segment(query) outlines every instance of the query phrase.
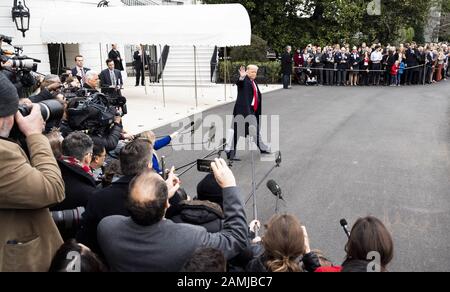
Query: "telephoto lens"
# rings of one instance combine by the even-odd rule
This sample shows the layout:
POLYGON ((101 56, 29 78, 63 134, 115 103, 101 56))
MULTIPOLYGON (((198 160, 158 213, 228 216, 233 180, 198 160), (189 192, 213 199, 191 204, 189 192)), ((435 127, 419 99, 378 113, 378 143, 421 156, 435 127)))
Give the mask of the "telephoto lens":
MULTIPOLYGON (((39 103, 41 111, 41 114, 45 122, 52 120, 61 120, 64 112, 64 108, 63 104, 59 101, 55 99, 51 99, 49 100, 45 100, 39 103)), ((19 109, 20 113, 24 116, 28 116, 29 115, 31 111, 31 107, 30 107, 23 105, 19 107, 19 109)))
POLYGON ((85 211, 85 207, 80 207, 71 210, 53 211, 51 213, 52 217, 60 233, 64 240, 66 240, 70 238, 74 238, 81 226, 82 220, 82 216, 85 211))

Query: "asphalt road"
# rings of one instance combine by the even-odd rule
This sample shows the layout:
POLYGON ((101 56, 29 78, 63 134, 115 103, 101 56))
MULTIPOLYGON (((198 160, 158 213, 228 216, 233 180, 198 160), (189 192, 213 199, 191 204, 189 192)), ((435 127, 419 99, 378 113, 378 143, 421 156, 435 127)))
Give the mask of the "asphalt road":
MULTIPOLYGON (((340 218, 346 218, 350 225, 359 217, 371 215, 381 218, 393 235, 395 247, 395 257, 389 269, 393 271, 450 271, 450 222, 449 103, 450 81, 430 86, 393 87, 295 87, 290 90, 277 91, 263 96, 263 113, 267 115, 279 115, 280 123, 279 132, 283 157, 282 165, 269 176, 281 185, 286 202, 280 211, 295 214, 307 227, 312 247, 321 250, 338 264, 343 261, 346 238, 339 224, 340 218)), ((234 164, 233 169, 244 197, 250 192, 251 184, 250 152, 238 152, 242 162, 234 164)), ((265 222, 275 213, 275 199, 263 184, 257 193, 257 207, 260 221, 265 222)), ((168 164, 181 165, 203 155, 207 151, 175 151, 167 149, 161 152, 167 156, 168 164)), ((195 195, 196 184, 205 175, 193 170, 182 177, 183 185, 191 195, 195 195)), ((259 161, 260 154, 256 154, 256 176, 259 180, 274 163, 259 161)), ((233 103, 205 112, 204 117, 211 114, 223 116, 231 114, 233 103)), ((247 207, 247 216, 251 222, 253 214, 251 200, 247 207)), ((169 133, 172 129, 168 126, 157 130, 157 134, 169 133)))

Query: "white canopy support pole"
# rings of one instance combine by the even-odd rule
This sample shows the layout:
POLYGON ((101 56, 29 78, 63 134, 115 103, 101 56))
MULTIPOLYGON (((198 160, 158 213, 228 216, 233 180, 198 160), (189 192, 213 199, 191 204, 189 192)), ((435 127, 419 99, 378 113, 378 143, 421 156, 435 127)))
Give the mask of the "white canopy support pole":
MULTIPOLYGON (((146 49, 144 45, 142 45, 142 52, 143 50, 142 54, 141 59, 142 57, 143 71, 144 86, 145 90, 145 95, 148 95, 147 88, 147 84, 145 76, 145 71, 146 59, 145 57, 146 53, 146 49)), ((139 82, 141 82, 140 80, 139 82)))
MULTIPOLYGON (((163 51, 161 45, 159 45, 160 49, 160 55, 161 53, 159 65, 160 66, 161 76, 162 85, 163 101, 164 108, 166 108, 165 90, 164 81, 164 72, 162 56, 163 56, 163 51)), ((158 70, 156 70, 156 78, 158 78, 158 70)))
POLYGON ((224 88, 225 90, 224 97, 225 103, 227 100, 227 47, 225 47, 224 50, 224 82, 224 88))
POLYGON ((103 58, 102 49, 102 45, 103 44, 99 43, 100 59, 100 68, 102 72, 103 69, 103 58))
POLYGON ((58 60, 57 75, 60 76, 61 61, 62 57, 63 45, 64 44, 60 43, 58 56, 58 60))
POLYGON ((195 95, 196 109, 198 109, 198 94, 197 73, 197 49, 195 45, 194 46, 194 66, 195 84, 195 95))

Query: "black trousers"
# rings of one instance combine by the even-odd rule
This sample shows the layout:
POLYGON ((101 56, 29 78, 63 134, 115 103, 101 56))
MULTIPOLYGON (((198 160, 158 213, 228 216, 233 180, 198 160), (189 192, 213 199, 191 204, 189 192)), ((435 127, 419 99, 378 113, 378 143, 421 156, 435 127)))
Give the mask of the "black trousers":
POLYGON ((144 67, 142 66, 138 67, 140 68, 135 68, 136 74, 136 86, 140 85, 139 84, 139 80, 141 79, 141 85, 144 85, 145 83, 145 74, 144 67))
POLYGON ((230 152, 229 154, 229 158, 231 159, 235 158, 237 149, 237 145, 240 137, 247 137, 249 134, 249 129, 250 125, 254 125, 256 127, 257 131, 256 143, 258 148, 262 151, 268 149, 262 149, 260 144, 261 140, 259 117, 255 116, 252 116, 252 120, 246 119, 245 121, 245 125, 239 124, 242 122, 239 118, 234 120, 233 123, 234 136, 233 139, 233 147, 230 152))
POLYGON ((347 75, 346 69, 338 69, 337 74, 337 84, 339 85, 343 84, 341 85, 346 85, 347 78, 346 77, 346 73, 347 75))
POLYGON ((406 80, 407 84, 416 84, 417 82, 417 75, 418 73, 417 68, 412 68, 414 69, 406 70, 406 76, 407 74, 406 80))
MULTIPOLYGON (((380 82, 381 72, 377 71, 373 72, 372 73, 372 77, 373 85, 379 85, 380 82)), ((379 63, 372 65, 372 70, 381 70, 381 64, 379 63)))
POLYGON ((325 81, 327 85, 334 85, 334 67, 328 67, 327 70, 324 71, 325 75, 325 81))
POLYGON ((368 86, 369 84, 369 73, 366 71, 362 71, 361 74, 361 79, 360 84, 363 85, 368 86))
POLYGON ((290 85, 291 77, 291 75, 289 74, 283 74, 283 87, 284 89, 288 89, 290 85))
POLYGON ((318 84, 323 85, 324 83, 324 72, 323 70, 324 66, 322 65, 316 65, 316 68, 315 66, 314 70, 316 74, 318 84))

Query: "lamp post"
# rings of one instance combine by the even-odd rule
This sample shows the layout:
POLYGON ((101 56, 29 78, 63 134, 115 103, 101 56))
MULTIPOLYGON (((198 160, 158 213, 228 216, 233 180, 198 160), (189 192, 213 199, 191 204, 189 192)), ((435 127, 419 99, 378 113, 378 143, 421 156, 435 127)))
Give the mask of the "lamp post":
POLYGON ((24 38, 25 36, 25 32, 29 30, 30 16, 30 11, 28 7, 26 5, 25 0, 23 0, 23 4, 22 5, 22 1, 14 0, 14 5, 12 9, 12 18, 15 23, 17 30, 21 31, 23 35, 24 38))
POLYGON ((103 0, 101 1, 97 4, 97 7, 109 7, 109 1, 103 0))

